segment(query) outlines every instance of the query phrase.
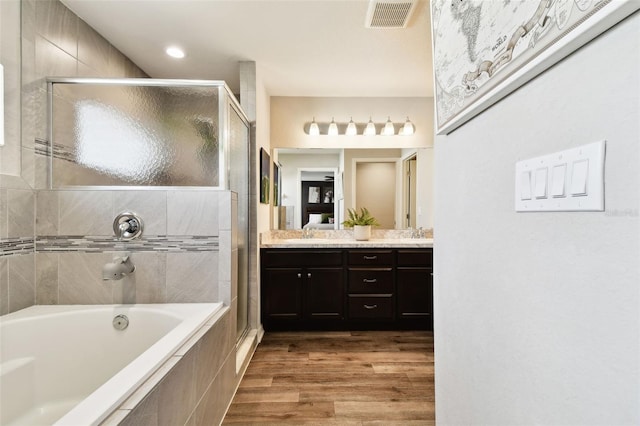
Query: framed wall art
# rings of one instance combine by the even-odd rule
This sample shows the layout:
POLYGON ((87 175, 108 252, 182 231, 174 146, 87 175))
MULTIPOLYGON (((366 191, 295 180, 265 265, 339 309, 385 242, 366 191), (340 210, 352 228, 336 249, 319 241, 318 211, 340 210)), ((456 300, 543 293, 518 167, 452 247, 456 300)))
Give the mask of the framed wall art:
POLYGON ((640 0, 528 0, 494 1, 470 0, 460 1, 442 0, 432 0, 432 35, 434 66, 434 83, 436 118, 436 134, 446 134, 452 131, 595 37, 640 8, 640 0))
POLYGON ((270 191, 270 168, 271 164, 270 157, 267 151, 263 147, 260 150, 260 203, 266 204, 270 204, 270 191))

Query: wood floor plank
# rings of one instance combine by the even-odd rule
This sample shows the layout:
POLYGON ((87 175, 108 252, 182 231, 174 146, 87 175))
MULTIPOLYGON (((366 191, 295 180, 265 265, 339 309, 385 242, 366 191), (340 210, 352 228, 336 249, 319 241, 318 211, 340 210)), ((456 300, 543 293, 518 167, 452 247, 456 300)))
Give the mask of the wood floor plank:
POLYGON ((434 364, 429 362, 421 363, 416 362, 414 363, 397 363, 373 363, 372 366, 373 371, 378 374, 399 373, 404 373, 418 375, 434 374, 434 364))
POLYGON ((267 402, 265 403, 240 403, 231 405, 225 417, 224 423, 241 422, 287 422, 310 421, 317 421, 335 418, 334 403, 330 402, 277 403, 267 402))
POLYGON ((379 420, 391 420, 395 421, 406 420, 420 420, 428 418, 435 414, 435 403, 418 402, 390 401, 383 402, 379 401, 373 402, 347 401, 335 401, 335 416, 337 420, 342 419, 379 420))
POLYGON ((296 403, 300 401, 300 394, 298 390, 275 390, 271 388, 251 388, 243 387, 238 389, 234 398, 234 402, 241 404, 246 403, 273 402, 294 402, 296 403))
POLYGON ((292 332, 266 333, 251 361, 225 418, 222 424, 267 425, 369 426, 435 425, 435 396, 433 350, 433 333, 421 331, 355 331, 351 332, 292 332))
POLYGON ((342 361, 375 362, 382 362, 386 361, 397 362, 426 362, 431 361, 429 354, 417 352, 348 352, 344 353, 330 352, 311 352, 308 354, 309 360, 318 361, 342 361))

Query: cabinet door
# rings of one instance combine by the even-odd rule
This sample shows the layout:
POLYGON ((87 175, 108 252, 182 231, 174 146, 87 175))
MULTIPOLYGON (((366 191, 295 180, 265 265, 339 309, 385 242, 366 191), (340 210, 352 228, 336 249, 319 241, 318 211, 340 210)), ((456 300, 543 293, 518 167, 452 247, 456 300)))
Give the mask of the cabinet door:
POLYGON ((303 270, 300 268, 264 268, 265 276, 262 281, 262 308, 265 318, 282 319, 300 319, 302 315, 302 298, 303 270))
POLYGON ((400 318, 412 318, 416 319, 425 318, 431 319, 432 311, 432 268, 398 268, 397 273, 397 290, 398 312, 400 318))
POLYGON ((344 316, 344 281, 342 268, 306 268, 304 275, 306 279, 306 304, 305 311, 307 319, 342 319, 344 316))

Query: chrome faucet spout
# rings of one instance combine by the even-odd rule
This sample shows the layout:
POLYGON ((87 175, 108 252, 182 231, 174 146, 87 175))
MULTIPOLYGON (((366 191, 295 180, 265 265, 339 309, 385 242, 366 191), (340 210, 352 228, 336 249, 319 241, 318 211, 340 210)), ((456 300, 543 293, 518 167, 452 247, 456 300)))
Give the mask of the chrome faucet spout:
POLYGON ((135 266, 132 262, 128 254, 127 255, 120 257, 117 256, 113 258, 113 262, 108 263, 103 266, 102 273, 102 280, 119 280, 123 278, 127 275, 133 273, 135 270, 135 266))

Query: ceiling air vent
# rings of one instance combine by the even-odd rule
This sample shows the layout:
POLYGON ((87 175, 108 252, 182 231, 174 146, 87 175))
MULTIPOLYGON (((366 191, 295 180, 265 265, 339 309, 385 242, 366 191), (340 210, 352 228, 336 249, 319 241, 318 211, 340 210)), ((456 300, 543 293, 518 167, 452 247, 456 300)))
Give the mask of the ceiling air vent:
POLYGON ((369 4, 365 25, 368 28, 390 29, 393 28, 402 28, 406 27, 415 6, 417 0, 385 0, 383 1, 371 0, 369 4))

